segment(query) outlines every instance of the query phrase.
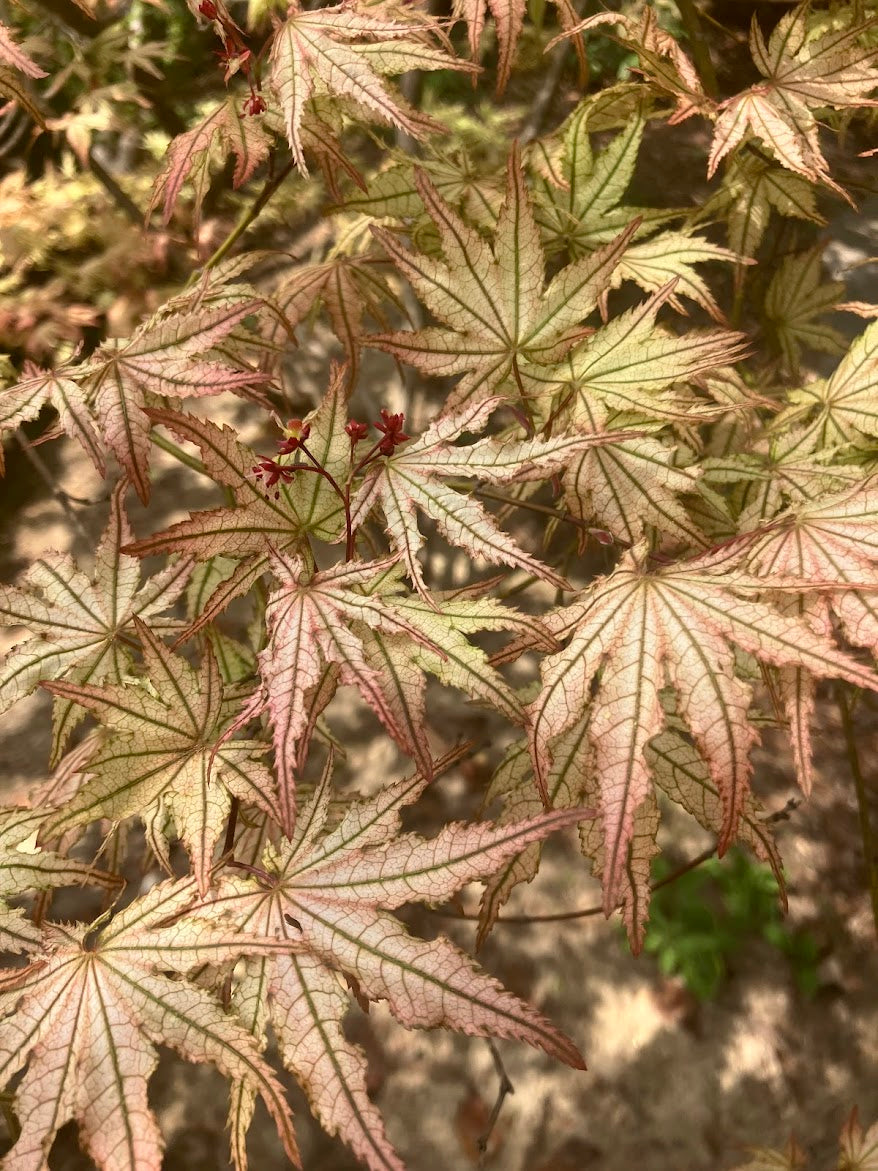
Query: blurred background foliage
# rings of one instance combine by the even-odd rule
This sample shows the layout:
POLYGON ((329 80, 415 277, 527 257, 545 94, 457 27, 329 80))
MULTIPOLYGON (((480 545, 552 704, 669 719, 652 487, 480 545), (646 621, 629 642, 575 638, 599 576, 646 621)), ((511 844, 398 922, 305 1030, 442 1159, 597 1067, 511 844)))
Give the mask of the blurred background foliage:
MULTIPOLYGON (((800 994, 811 998, 819 988, 818 967, 821 958, 817 939, 807 929, 790 927, 782 914, 776 880, 770 869, 736 848, 723 859, 712 858, 655 891, 650 906, 650 916, 643 950, 654 955, 663 975, 679 977, 692 994, 703 1001, 715 998, 725 982, 734 975, 737 958, 748 941, 760 940, 776 953, 778 962, 772 963, 772 971, 784 965, 800 994)), ((673 871, 669 860, 663 855, 654 860, 653 877, 658 884, 673 871)))

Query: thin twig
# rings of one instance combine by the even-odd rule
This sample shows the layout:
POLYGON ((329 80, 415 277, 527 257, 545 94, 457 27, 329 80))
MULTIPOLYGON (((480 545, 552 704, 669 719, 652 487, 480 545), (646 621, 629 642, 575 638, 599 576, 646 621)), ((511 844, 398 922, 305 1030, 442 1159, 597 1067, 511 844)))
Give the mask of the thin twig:
MULTIPOLYGON (((604 914, 603 902, 589 907, 567 912, 560 912, 544 915, 519 915, 499 916, 496 920, 497 924, 524 926, 540 923, 569 921, 604 914)), ((675 881, 687 873, 701 865, 716 854, 716 845, 714 844, 676 869, 664 878, 650 885, 650 890, 655 891, 675 881)), ((447 912, 440 909, 428 908, 430 912, 445 918, 472 921, 479 921, 481 915, 462 912, 447 912)))
POLYGON ((224 258, 250 226, 258 217, 271 198, 295 167, 295 160, 291 159, 280 171, 267 180, 262 190, 254 202, 243 211, 237 222, 228 235, 202 267, 193 274, 189 282, 190 286, 200 276, 214 267, 224 258))
POLYGON ((547 113, 557 105, 556 100, 568 51, 570 47, 570 40, 564 40, 557 45, 551 53, 548 67, 545 72, 543 81, 531 105, 529 113, 518 136, 521 146, 540 136, 547 113))
POLYGON ((866 785, 860 762, 855 731, 847 698, 842 684, 838 684, 836 691, 836 697, 841 717, 848 761, 855 787, 861 836, 874 923, 878 935, 878 852, 870 820, 866 785))
POLYGON ((232 861, 231 857, 234 846, 235 835, 240 802, 238 798, 233 795, 231 799, 226 829, 225 838, 222 851, 223 856, 229 856, 229 861, 232 861))
POLYGON ((677 0, 677 4, 691 49, 693 58, 705 90, 710 97, 716 98, 719 92, 716 75, 706 42, 702 33, 699 14, 693 0, 677 0))
POLYGON ((496 1045, 491 1037, 486 1038, 499 1079, 498 1093, 488 1121, 486 1129, 479 1138, 477 1143, 479 1154, 478 1168, 485 1168, 488 1145, 506 1097, 515 1093, 513 1084, 509 1078, 496 1045))
POLYGON ((114 178, 97 159, 94 150, 90 149, 87 158, 89 170, 108 193, 119 209, 135 226, 142 227, 145 220, 144 214, 120 186, 114 178))
POLYGON ((71 501, 75 499, 79 503, 91 504, 91 501, 82 501, 78 498, 73 498, 58 486, 50 470, 36 451, 22 428, 18 428, 15 433, 16 440, 21 450, 51 494, 58 502, 66 515, 70 523, 80 535, 87 540, 91 539, 71 506, 71 501))

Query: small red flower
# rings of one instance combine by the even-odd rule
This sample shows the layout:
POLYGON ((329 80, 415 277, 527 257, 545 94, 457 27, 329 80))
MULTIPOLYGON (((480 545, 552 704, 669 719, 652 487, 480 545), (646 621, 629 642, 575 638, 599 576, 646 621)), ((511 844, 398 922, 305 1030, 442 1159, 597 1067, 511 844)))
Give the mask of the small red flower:
MULTIPOLYGON (((296 470, 296 466, 284 466, 271 459, 266 458, 251 468, 256 480, 262 480, 266 488, 271 489, 280 481, 287 483, 291 482, 296 470)), ((277 499, 279 492, 273 493, 277 499)))
POLYGON ((209 20, 215 20, 218 16, 218 12, 216 7, 212 0, 201 0, 198 11, 203 16, 209 20))
POLYGON ((279 454, 289 454, 296 451, 309 436, 311 431, 310 424, 304 422, 300 419, 290 419, 283 428, 284 439, 278 444, 279 454))
POLYGON ((227 83, 233 75, 242 70, 245 74, 249 73, 251 53, 249 49, 237 46, 233 43, 225 41, 222 51, 215 51, 220 63, 225 66, 224 79, 227 83))
POLYGON ((268 107, 260 94, 253 92, 244 103, 243 110, 246 115, 255 116, 264 113, 268 107))
POLYGON ((345 431, 350 438, 353 447, 367 437, 369 428, 368 424, 362 423, 351 419, 346 425, 345 431))
POLYGON ((382 408, 381 413, 381 420, 375 424, 377 430, 383 433, 385 437, 378 446, 381 454, 390 455, 397 446, 410 438, 407 434, 403 433, 404 413, 392 414, 382 408))

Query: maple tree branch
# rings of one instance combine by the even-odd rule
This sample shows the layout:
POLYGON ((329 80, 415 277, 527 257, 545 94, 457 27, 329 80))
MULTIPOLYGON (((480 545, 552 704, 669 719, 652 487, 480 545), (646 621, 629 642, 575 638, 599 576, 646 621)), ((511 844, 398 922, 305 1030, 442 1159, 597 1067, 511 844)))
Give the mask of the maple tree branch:
POLYGON ((234 843, 238 814, 240 806, 239 800, 236 796, 232 795, 230 805, 223 848, 221 852, 223 856, 229 855, 229 861, 232 861, 231 855, 234 848, 234 843))
MULTIPOLYGON (((507 924, 517 926, 524 926, 541 923, 570 921, 582 918, 593 917, 604 913, 603 902, 591 906, 572 911, 532 915, 522 914, 518 915, 498 916, 495 924, 507 924)), ((717 847, 715 843, 661 879, 650 884, 650 891, 655 891, 676 881, 686 874, 700 866, 715 855, 717 847)), ((455 919, 478 922, 481 915, 462 912, 445 911, 435 908, 425 908, 431 913, 447 919, 455 919)))
POLYGON ((258 217, 271 198, 295 167, 295 160, 291 159, 278 173, 268 179, 254 202, 244 210, 235 225, 223 241, 200 269, 193 273, 189 282, 190 286, 197 277, 213 268, 224 258, 250 226, 258 217))
MULTIPOLYGON (((542 505, 531 501, 518 499, 477 485, 472 491, 483 498, 532 511, 539 514, 549 516, 576 527, 600 540, 602 535, 608 531, 588 524, 572 514, 546 505, 542 505)), ((630 548, 630 544, 613 536, 613 543, 624 548, 630 548)), ((449 486, 458 487, 463 490, 466 486, 463 482, 458 485, 448 480, 449 486)))
POLYGON ((842 683, 836 686, 836 699, 840 713, 848 761, 855 787, 861 838, 866 869, 868 886, 876 934, 878 934, 878 844, 873 833, 869 814, 867 789, 858 753, 857 741, 849 704, 842 683))
POLYGON ((693 0, 677 0, 677 4, 690 46, 693 58, 705 90, 710 97, 716 98, 719 92, 716 74, 701 28, 699 13, 693 0))
POLYGON ((135 225, 139 228, 143 226, 145 218, 144 214, 121 187, 112 175, 104 167, 97 158, 93 149, 89 149, 87 157, 88 167, 91 172, 105 190, 122 213, 135 225))
POLYGON ((497 1096, 485 1130, 479 1138, 477 1144, 479 1154, 478 1167, 483 1169, 487 1160, 488 1145, 506 1097, 515 1093, 514 1086, 507 1073, 499 1052, 492 1038, 488 1037, 487 1041, 499 1080, 497 1096))

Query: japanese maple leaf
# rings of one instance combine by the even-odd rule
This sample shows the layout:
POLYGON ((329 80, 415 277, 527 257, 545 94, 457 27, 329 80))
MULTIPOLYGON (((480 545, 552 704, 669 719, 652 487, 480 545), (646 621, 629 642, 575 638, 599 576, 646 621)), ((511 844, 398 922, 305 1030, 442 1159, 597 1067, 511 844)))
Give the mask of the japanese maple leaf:
POLYGON ((839 1165, 842 1171, 874 1171, 878 1164, 878 1122, 873 1123, 865 1133, 858 1117, 858 1108, 854 1106, 841 1131, 839 1143, 839 1165))
POLYGON ((167 860, 167 848, 162 844, 163 819, 170 812, 178 834, 189 853, 199 887, 206 890, 215 848, 227 820, 232 794, 278 817, 274 778, 261 759, 267 745, 256 740, 220 739, 231 715, 216 660, 208 649, 198 671, 172 652, 138 620, 134 622, 142 644, 146 675, 143 681, 99 687, 62 682, 44 684, 51 692, 86 708, 98 716, 110 734, 88 765, 88 780, 48 820, 43 831, 48 836, 102 817, 116 822, 136 814, 148 822, 161 859, 167 860))
POLYGON ((548 249, 552 251, 562 249, 575 260, 608 243, 635 219, 640 220, 634 239, 648 235, 662 225, 687 214, 686 209, 646 208, 622 203, 634 172, 646 122, 643 108, 638 103, 631 108, 623 130, 598 152, 593 151, 591 139, 592 121, 601 109, 601 94, 579 105, 565 124, 551 139, 541 141, 532 147, 530 161, 535 173, 536 217, 548 249))
POLYGON ((162 170, 156 178, 150 203, 149 213, 162 201, 164 223, 168 223, 184 182, 189 178, 194 186, 194 221, 197 228, 200 218, 201 207, 210 179, 210 165, 214 154, 233 155, 235 160, 232 182, 233 187, 238 188, 248 180, 267 157, 272 143, 272 137, 266 133, 260 118, 241 113, 235 99, 230 97, 219 106, 211 110, 191 129, 175 137, 169 145, 162 170))
POLYGON ((365 191, 349 193, 338 208, 329 209, 356 213, 377 219, 413 219, 425 217, 424 206, 418 189, 417 176, 419 169, 426 173, 441 198, 461 212, 467 222, 493 230, 502 198, 502 184, 498 185, 495 175, 476 159, 470 158, 464 149, 445 155, 436 147, 425 146, 426 157, 416 166, 400 152, 389 151, 390 158, 400 160, 369 178, 365 191))
MULTIPOLYGON (((8 427, 36 414, 47 399, 60 408, 61 422, 91 453, 95 427, 99 428, 103 443, 111 449, 145 504, 149 498, 150 423, 144 408, 154 394, 173 397, 206 396, 229 390, 240 392, 266 381, 259 371, 235 368, 204 356, 256 307, 251 298, 242 303, 232 298, 229 303, 186 314, 155 316, 139 328, 129 340, 112 340, 99 349, 88 363, 65 366, 49 377, 26 380, 1 393, 0 402, 10 401, 10 413, 3 420, 8 427), (86 421, 89 414, 93 417, 90 428, 86 421)), ((102 456, 92 456, 99 470, 103 470, 102 456)))
POLYGON ((793 406, 777 421, 788 424, 798 422, 805 428, 801 441, 811 450, 840 446, 864 435, 878 437, 878 320, 855 339, 831 377, 819 380, 787 395, 793 406))
POLYGON ((32 79, 39 79, 47 76, 46 72, 36 64, 18 44, 12 31, 8 26, 0 24, 0 93, 19 103, 31 116, 38 125, 45 127, 44 116, 30 94, 27 84, 20 75, 32 79))
POLYGON ((119 882, 115 877, 89 864, 65 857, 36 845, 36 836, 45 818, 45 810, 21 809, 7 809, 0 816, 0 950, 13 952, 28 951, 40 945, 40 933, 20 909, 9 908, 4 901, 11 897, 18 897, 30 890, 41 891, 71 885, 90 885, 112 890, 119 882))
MULTIPOLYGON (((254 475, 257 453, 238 439, 234 430, 187 414, 150 408, 146 413, 153 422, 163 424, 179 438, 199 446, 206 469, 214 480, 232 491, 235 506, 200 512, 151 536, 128 545, 125 549, 142 557, 163 551, 185 551, 201 562, 219 555, 241 559, 237 569, 216 587, 188 633, 195 633, 235 598, 246 592, 269 567, 269 547, 282 551, 296 545, 306 533, 328 543, 344 539, 344 514, 340 499, 323 477, 303 470, 288 483, 280 482, 268 493, 254 475)), ((344 367, 337 367, 320 405, 303 420, 309 426, 308 449, 337 482, 345 480, 350 469, 351 445, 345 432, 348 379, 344 367)))
POLYGON ((718 847, 722 854, 735 838, 749 789, 749 750, 757 735, 748 718, 751 687, 734 675, 734 644, 768 665, 803 668, 820 677, 835 677, 878 691, 878 676, 846 654, 804 620, 780 613, 776 607, 748 596, 760 590, 760 580, 739 571, 716 572, 694 561, 652 571, 644 564, 642 548, 626 555, 616 572, 595 582, 578 600, 544 620, 553 636, 570 639, 565 648, 543 660, 541 693, 529 708, 534 772, 543 800, 548 802, 548 779, 557 740, 590 708, 589 738, 601 792, 601 812, 605 842, 604 903, 608 911, 616 906, 629 858, 636 809, 649 797, 654 777, 645 753, 650 740, 666 726, 659 694, 668 680, 676 696, 679 713, 707 765, 724 807, 718 847), (599 686, 589 699, 591 683, 599 673, 599 686))
MULTIPOLYGON (((13 386, 0 391, 0 437, 6 432, 13 432, 20 423, 36 418, 45 404, 58 411, 60 427, 78 441, 102 477, 106 475, 106 464, 104 451, 95 422, 78 384, 60 372, 35 370, 31 375, 13 386)), ((4 470, 3 449, 0 445, 0 475, 4 470)))
POLYGON ((442 478, 472 477, 492 483, 542 479, 560 470, 575 456, 595 443, 612 442, 618 432, 591 436, 580 433, 564 433, 547 440, 484 439, 462 448, 451 444, 465 432, 481 432, 501 399, 494 398, 468 405, 434 422, 420 437, 371 467, 352 505, 353 524, 360 525, 371 508, 380 503, 390 543, 399 554, 416 589, 425 597, 429 597, 417 555, 425 543, 417 523, 418 510, 434 520, 449 543, 491 563, 516 566, 565 589, 564 579, 524 550, 501 529, 478 501, 445 483, 442 478))
POLYGON ((581 335, 578 330, 584 318, 596 307, 638 226, 632 223, 610 243, 562 270, 545 287, 545 259, 516 147, 508 161, 506 194, 497 223, 493 247, 443 201, 425 174, 418 173, 418 191, 439 232, 444 261, 407 251, 385 228, 371 229, 429 309, 446 327, 371 336, 368 342, 431 375, 466 374, 448 399, 447 411, 487 398, 520 381, 526 367, 559 362, 581 335))
POLYGON ((4 1165, 16 1171, 40 1171, 47 1166, 48 1151, 57 1132, 69 1119, 78 1121, 83 1146, 101 1171, 161 1171, 163 1142, 147 1097, 147 1083, 158 1062, 157 1046, 168 1046, 190 1061, 209 1062, 262 1097, 276 1124, 288 1156, 298 1164, 292 1119, 281 1085, 259 1052, 251 1033, 233 1020, 210 993, 192 983, 166 974, 200 964, 238 960, 243 940, 228 931, 225 938, 183 921, 163 930, 162 923, 192 900, 191 883, 157 886, 108 921, 107 915, 90 925, 49 924, 41 933, 41 950, 29 957, 29 965, 0 974, 0 1017, 4 1018, 0 1046, 0 1084, 6 1085, 22 1068, 27 1067, 16 1091, 16 1112, 22 1129, 4 1165))
MULTIPOLYGON (((178 599, 192 570, 192 560, 181 559, 141 584, 138 560, 119 551, 133 537, 124 505, 125 481, 119 482, 112 493, 108 524, 96 551, 93 576, 86 575, 68 554, 47 553, 32 564, 18 587, 0 586, 0 623, 28 627, 33 636, 12 648, 0 670, 0 712, 32 692, 41 680, 63 677, 78 683, 99 683, 108 678, 118 682, 132 667, 127 647, 135 618, 148 619, 155 630, 180 628, 176 620, 158 617, 178 599)), ((52 759, 57 760, 78 717, 69 702, 60 699, 55 706, 52 759)))
POLYGON ((297 5, 291 5, 289 18, 276 29, 270 53, 268 83, 283 110, 290 147, 299 170, 307 175, 302 138, 302 120, 313 97, 326 93, 351 103, 368 117, 400 128, 416 139, 439 127, 434 120, 415 110, 381 79, 382 75, 403 73, 415 69, 447 69, 474 71, 474 65, 454 58, 432 43, 437 27, 428 18, 396 19, 368 13, 355 3, 343 3, 316 11, 299 10, 297 5))
MULTIPOLYGON (((401 715, 393 699, 397 691, 385 681, 386 668, 368 660, 358 626, 362 625, 384 633, 399 634, 442 653, 431 640, 424 622, 421 629, 378 594, 362 592, 396 560, 346 563, 312 574, 298 556, 277 552, 272 555, 272 569, 280 584, 270 595, 266 612, 270 643, 259 655, 259 668, 266 691, 272 726, 282 804, 281 825, 291 833, 295 816, 295 771, 298 742, 308 724, 307 692, 319 684, 325 664, 338 663, 341 682, 355 685, 403 750, 423 761, 423 748, 415 742, 416 731, 401 715)), ((436 623, 435 632, 441 637, 443 627, 436 623)))
POLYGON ((272 299, 285 316, 287 328, 296 328, 321 301, 329 317, 335 334, 344 349, 350 379, 355 382, 363 343, 363 318, 367 312, 381 323, 384 317, 383 306, 388 302, 397 301, 399 309, 403 308, 385 280, 368 261, 355 257, 340 255, 330 257, 318 263, 297 265, 274 289, 272 299))
MULTIPOLYGON (((686 809, 705 829, 715 832, 722 822, 722 803, 708 768, 695 747, 680 733, 678 721, 669 721, 673 725, 653 739, 646 750, 655 784, 666 796, 686 809)), ((546 784, 553 807, 571 808, 583 802, 600 803, 599 782, 588 740, 588 716, 581 718, 557 740, 546 784)), ((641 950, 650 897, 650 860, 658 851, 654 838, 659 825, 658 806, 649 797, 634 813, 632 864, 623 875, 619 899, 633 949, 641 950)), ((496 772, 485 796, 485 807, 499 797, 504 802, 500 824, 518 822, 535 815, 543 805, 533 783, 532 763, 526 740, 514 743, 496 772)), ((532 842, 520 853, 509 858, 488 881, 480 906, 478 942, 483 942, 515 887, 534 878, 539 865, 541 844, 532 842)), ((746 843, 760 860, 769 862, 783 891, 781 863, 769 826, 760 816, 761 808, 751 793, 746 799, 738 832, 738 841, 746 843)), ((605 840, 599 820, 581 823, 580 836, 583 853, 592 861, 594 875, 600 877, 605 861, 605 840)))
MULTIPOLYGON (((261 939, 285 941, 290 952, 250 960, 232 995, 245 1021, 260 1040, 270 1020, 285 1064, 301 1083, 317 1116, 329 1133, 338 1133, 370 1169, 401 1171, 402 1164, 386 1137, 380 1114, 367 1095, 364 1053, 346 1038, 341 1025, 352 998, 341 977, 354 983, 360 1000, 385 1001, 395 1017, 408 1028, 448 1027, 470 1035, 494 1035, 524 1040, 578 1069, 584 1065, 574 1045, 532 1008, 505 990, 442 936, 429 942, 413 938, 390 912, 413 899, 441 903, 463 885, 492 873, 511 853, 591 814, 583 809, 551 811, 508 826, 451 824, 430 840, 399 832, 399 809, 416 798, 428 782, 419 775, 388 786, 373 800, 352 804, 334 829, 325 829, 331 794, 328 766, 312 800, 298 820, 292 840, 266 850, 257 877, 222 877, 199 911, 212 922, 261 939)), ((253 1089, 246 1086, 233 1090, 231 1113, 233 1130, 245 1129, 252 1110, 253 1089)))
POLYGON ((427 599, 409 591, 398 592, 398 581, 392 582, 388 598, 395 611, 430 638, 434 646, 412 640, 407 634, 383 632, 372 624, 362 632, 367 663, 381 676, 381 688, 399 726, 406 728, 407 749, 425 777, 431 775, 432 766, 426 732, 426 672, 436 677, 443 685, 458 688, 469 697, 492 708, 514 724, 524 725, 526 717, 518 694, 490 664, 486 653, 467 639, 468 634, 483 630, 529 632, 540 630, 535 620, 505 607, 493 599, 433 591, 427 599))
POLYGON ((844 283, 837 281, 822 282, 822 245, 807 252, 788 256, 779 264, 766 290, 763 311, 767 333, 782 355, 785 368, 794 375, 799 371, 802 348, 837 355, 843 353, 847 347, 845 335, 819 319, 825 314, 838 308, 845 291, 844 283))
POLYGON ((494 18, 498 45, 497 78, 496 87, 498 95, 502 94, 510 76, 519 39, 522 31, 526 9, 526 0, 454 0, 452 11, 454 16, 466 21, 470 51, 473 58, 478 59, 488 10, 494 18))
POLYGON ((553 417, 562 425, 601 440, 571 456, 563 470, 564 493, 571 512, 585 521, 595 516, 613 534, 631 542, 638 540, 646 523, 675 538, 696 545, 705 545, 704 537, 675 496, 697 490, 698 472, 675 466, 673 447, 643 432, 656 429, 655 419, 687 424, 716 413, 716 407, 683 392, 681 387, 735 359, 741 352, 743 335, 724 330, 692 331, 678 336, 658 326, 656 318, 661 306, 672 296, 676 282, 671 282, 644 303, 616 317, 576 348, 562 364, 528 376, 526 388, 542 417, 553 417), (644 416, 649 421, 645 429, 639 425, 644 416))
POLYGON ((575 38, 598 27, 610 24, 620 29, 615 38, 639 57, 640 70, 649 84, 663 96, 671 96, 675 101, 676 109, 668 121, 671 125, 681 122, 697 113, 709 111, 714 104, 704 91, 697 68, 675 38, 659 25, 655 6, 645 4, 638 20, 617 12, 600 12, 577 23, 565 21, 564 31, 547 43, 544 51, 548 52, 561 40, 570 37, 575 38))
POLYGON ((711 222, 719 214, 725 217, 728 227, 728 238, 731 251, 750 259, 755 256, 768 228, 772 212, 822 225, 827 223, 817 210, 815 186, 807 180, 780 166, 769 157, 740 150, 730 157, 723 178, 722 188, 699 209, 696 216, 700 222, 711 222))
MULTIPOLYGON (((813 499, 801 501, 771 522, 743 536, 736 548, 736 560, 747 573, 770 580, 785 578, 825 586, 837 583, 838 589, 795 590, 775 598, 783 613, 805 618, 814 628, 831 635, 833 613, 848 642, 868 649, 878 659, 878 541, 874 538, 878 513, 878 480, 873 476, 851 488, 828 495, 821 493, 813 499)), ((781 699, 787 716, 799 781, 806 795, 814 782, 810 725, 815 709, 815 676, 804 666, 785 666, 779 671, 781 699)))
POLYGON ((821 182, 847 198, 845 191, 833 180, 819 145, 814 109, 829 107, 837 109, 875 106, 868 96, 878 85, 878 71, 874 67, 874 46, 861 40, 871 22, 814 33, 815 22, 806 3, 783 15, 766 44, 754 14, 751 27, 750 46, 752 57, 764 79, 721 105, 708 165, 708 177, 712 176, 722 158, 740 142, 748 131, 759 137, 782 165, 814 182, 821 182))

